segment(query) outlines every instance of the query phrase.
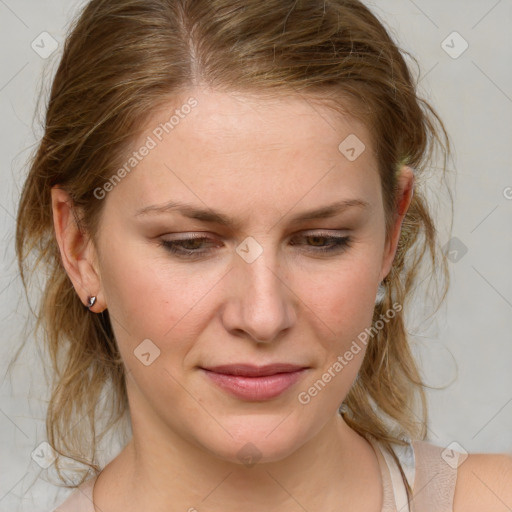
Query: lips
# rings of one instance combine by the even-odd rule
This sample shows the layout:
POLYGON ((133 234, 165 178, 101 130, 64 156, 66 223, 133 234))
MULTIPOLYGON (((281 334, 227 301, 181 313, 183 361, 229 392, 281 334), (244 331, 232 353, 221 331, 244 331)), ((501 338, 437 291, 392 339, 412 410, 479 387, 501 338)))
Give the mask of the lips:
POLYGON ((278 397, 291 387, 300 379, 308 368, 303 366, 284 363, 278 363, 262 366, 258 366, 243 364, 222 365, 201 369, 207 378, 222 390, 232 396, 245 401, 263 401, 278 397))
POLYGON ((282 363, 273 364, 262 366, 257 366, 246 364, 241 364, 223 365, 204 368, 205 370, 220 374, 247 377, 259 377, 273 375, 280 373, 291 373, 305 368, 304 366, 282 363))

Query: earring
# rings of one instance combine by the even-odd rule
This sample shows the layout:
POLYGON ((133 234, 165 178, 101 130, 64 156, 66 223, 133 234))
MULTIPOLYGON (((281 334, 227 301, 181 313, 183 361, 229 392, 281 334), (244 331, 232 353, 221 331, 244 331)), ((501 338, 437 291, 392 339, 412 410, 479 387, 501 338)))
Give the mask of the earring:
POLYGON ((377 305, 382 303, 385 297, 387 291, 385 286, 382 281, 380 284, 379 282, 378 290, 376 295, 375 304, 377 305))
POLYGON ((88 301, 87 308, 89 309, 95 304, 96 300, 96 296, 90 296, 88 297, 88 301))

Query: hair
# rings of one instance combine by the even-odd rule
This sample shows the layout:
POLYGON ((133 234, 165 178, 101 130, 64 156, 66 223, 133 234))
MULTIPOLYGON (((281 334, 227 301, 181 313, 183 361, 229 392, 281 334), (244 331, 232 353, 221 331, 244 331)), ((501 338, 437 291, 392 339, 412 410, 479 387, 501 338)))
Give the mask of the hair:
POLYGON ((405 57, 418 64, 415 58, 396 44, 375 14, 357 0, 245 0, 91 0, 71 25, 48 99, 43 135, 32 156, 17 211, 16 253, 23 286, 28 298, 27 271, 42 267, 46 271, 34 332, 41 330, 52 365, 51 393, 46 420, 47 440, 59 456, 56 465, 61 480, 60 456, 65 456, 98 473, 97 442, 127 414, 128 406, 123 365, 110 322, 108 310, 94 315, 83 305, 62 264, 52 219, 51 187, 58 184, 71 195, 79 227, 95 241, 105 203, 93 193, 114 175, 151 115, 198 84, 214 90, 281 97, 293 94, 306 100, 315 100, 363 121, 370 132, 382 186, 387 238, 397 214, 397 174, 404 164, 414 168, 415 192, 405 217, 392 269, 384 281, 385 299, 374 307, 374 324, 397 303, 403 306, 370 339, 361 369, 341 407, 346 421, 360 435, 380 441, 400 465, 391 446, 426 437, 427 412, 425 386, 410 346, 405 320, 406 305, 419 285, 424 265, 439 294, 437 310, 447 294, 449 279, 447 259, 439 244, 431 206, 421 188, 430 170, 445 178, 450 147, 447 131, 433 107, 420 96, 405 57), (434 168, 434 158, 439 149, 444 165, 434 168), (97 419, 107 414, 109 421, 99 430, 97 419), (35 265, 28 265, 30 255, 36 255, 35 265))

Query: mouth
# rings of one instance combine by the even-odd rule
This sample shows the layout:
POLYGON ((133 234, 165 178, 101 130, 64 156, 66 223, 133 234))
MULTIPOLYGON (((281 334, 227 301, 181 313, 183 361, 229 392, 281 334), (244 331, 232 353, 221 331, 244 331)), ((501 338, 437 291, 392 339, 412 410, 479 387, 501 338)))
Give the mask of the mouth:
POLYGON ((252 401, 263 401, 278 397, 295 384, 307 370, 308 367, 284 363, 278 363, 270 365, 260 366, 241 364, 224 365, 205 368, 200 368, 207 378, 214 383, 221 389, 231 395, 243 400, 252 401))

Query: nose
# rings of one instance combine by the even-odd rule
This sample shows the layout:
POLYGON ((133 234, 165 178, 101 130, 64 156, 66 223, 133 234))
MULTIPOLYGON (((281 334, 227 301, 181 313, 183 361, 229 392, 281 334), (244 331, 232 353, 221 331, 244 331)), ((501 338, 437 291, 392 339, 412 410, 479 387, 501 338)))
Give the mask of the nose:
POLYGON ((291 327, 296 319, 296 309, 297 299, 289 285, 290 278, 287 272, 283 272, 274 251, 267 247, 257 258, 252 261, 246 259, 238 254, 234 254, 234 267, 228 274, 229 282, 226 288, 229 292, 222 313, 222 319, 224 326, 232 335, 245 336, 258 343, 270 343, 278 338, 283 332, 291 327))

